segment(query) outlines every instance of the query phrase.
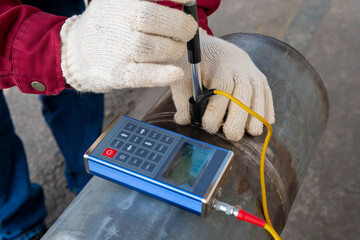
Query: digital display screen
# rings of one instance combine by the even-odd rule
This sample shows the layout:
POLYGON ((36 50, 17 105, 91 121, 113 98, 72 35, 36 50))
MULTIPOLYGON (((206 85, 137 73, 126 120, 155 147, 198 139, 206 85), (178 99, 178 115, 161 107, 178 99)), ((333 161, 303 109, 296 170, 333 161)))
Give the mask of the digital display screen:
POLYGON ((208 149, 188 143, 184 143, 184 144, 179 151, 167 170, 166 171, 163 176, 164 177, 173 181, 177 182, 182 187, 188 188, 188 187, 192 188, 195 183, 200 177, 205 167, 209 161, 216 150, 214 149, 208 149))

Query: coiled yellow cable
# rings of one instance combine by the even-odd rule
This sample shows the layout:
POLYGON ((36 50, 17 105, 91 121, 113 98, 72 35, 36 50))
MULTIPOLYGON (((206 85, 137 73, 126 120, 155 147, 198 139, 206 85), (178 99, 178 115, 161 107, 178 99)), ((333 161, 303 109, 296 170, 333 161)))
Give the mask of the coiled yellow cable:
MULTIPOLYGON (((221 95, 226 97, 238 105, 250 114, 256 118, 264 124, 267 128, 268 129, 266 137, 263 146, 261 154, 260 165, 260 181, 261 185, 262 201, 263 210, 265 218, 266 221, 268 225, 267 229, 270 233, 269 229, 271 228, 276 234, 278 236, 273 227, 268 213, 266 194, 265 181, 265 176, 264 172, 265 160, 266 152, 272 133, 272 128, 270 124, 261 116, 248 107, 240 101, 231 95, 225 92, 218 90, 213 90, 214 94, 221 95)), ((276 238, 280 240, 280 237, 276 238)))

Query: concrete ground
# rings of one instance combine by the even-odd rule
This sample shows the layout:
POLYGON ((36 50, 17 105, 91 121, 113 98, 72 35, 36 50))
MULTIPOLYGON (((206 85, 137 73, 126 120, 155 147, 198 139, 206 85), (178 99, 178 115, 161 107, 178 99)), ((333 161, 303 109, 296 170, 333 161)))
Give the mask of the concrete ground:
MULTIPOLYGON (((360 78, 360 69, 359 65, 360 55, 360 0, 256 0, 252 1, 242 0, 224 0, 216 13, 208 19, 216 36, 237 32, 255 32, 275 37, 288 43, 299 50, 317 70, 326 85, 330 100, 330 116, 327 128, 294 204, 286 227, 282 234, 283 239, 359 239, 360 231, 358 225, 360 221, 360 163, 359 159, 360 153, 360 131, 356 124, 360 121, 360 78)), ((66 183, 63 174, 63 158, 41 115, 40 104, 36 96, 22 94, 15 88, 6 91, 6 95, 17 131, 24 142, 28 158, 31 180, 42 184, 45 190, 47 207, 49 214, 47 220, 48 226, 58 217, 75 196, 66 189, 66 183)), ((104 126, 106 126, 116 114, 121 113, 140 119, 165 89, 161 88, 116 91, 106 95, 106 114, 104 126), (145 97, 145 101, 138 101, 138 95, 145 97)))

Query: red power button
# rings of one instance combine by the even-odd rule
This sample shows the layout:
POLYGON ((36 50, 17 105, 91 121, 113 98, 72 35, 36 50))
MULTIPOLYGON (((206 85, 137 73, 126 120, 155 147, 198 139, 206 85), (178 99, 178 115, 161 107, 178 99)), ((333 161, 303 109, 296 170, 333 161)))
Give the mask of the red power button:
POLYGON ((117 151, 110 148, 107 148, 103 153, 102 155, 112 158, 114 157, 117 152, 117 151))

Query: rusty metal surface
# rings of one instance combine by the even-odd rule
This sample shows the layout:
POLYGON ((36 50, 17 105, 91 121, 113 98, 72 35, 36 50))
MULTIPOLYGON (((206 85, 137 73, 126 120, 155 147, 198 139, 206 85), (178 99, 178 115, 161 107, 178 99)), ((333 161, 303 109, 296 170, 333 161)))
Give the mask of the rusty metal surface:
MULTIPOLYGON (((284 227, 289 211, 301 184, 309 162, 325 128, 328 116, 328 100, 326 91, 317 73, 301 54, 286 44, 268 37, 252 34, 232 34, 223 38, 246 50, 255 63, 268 78, 273 93, 276 117, 273 136, 268 149, 265 170, 269 213, 275 227, 280 232, 284 227)), ((207 239, 272 239, 262 228, 237 221, 233 218, 213 211, 208 218, 202 218, 141 194, 101 179, 94 177, 43 238, 44 239, 207 239)), ((231 204, 240 204, 245 210, 263 218, 260 199, 259 166, 261 150, 265 135, 254 137, 247 135, 238 142, 228 142, 221 134, 211 135, 200 129, 190 126, 179 126, 173 122, 174 108, 169 91, 159 101, 145 117, 143 121, 204 141, 232 150, 235 154, 233 171, 220 199, 231 204)))

